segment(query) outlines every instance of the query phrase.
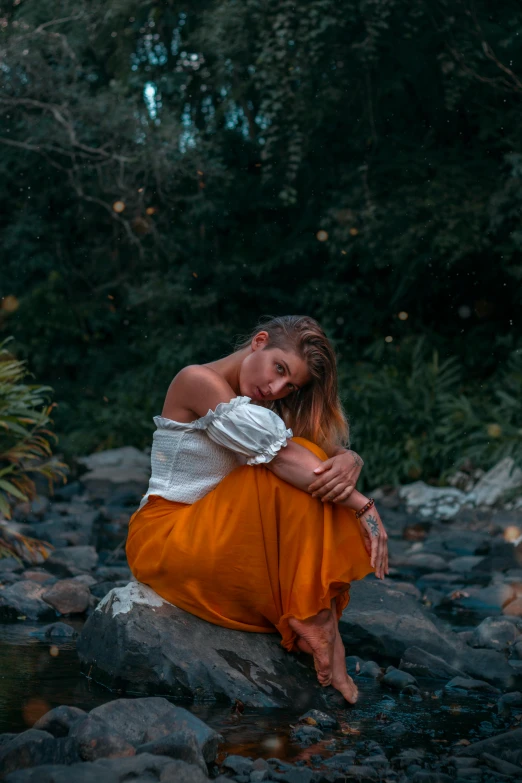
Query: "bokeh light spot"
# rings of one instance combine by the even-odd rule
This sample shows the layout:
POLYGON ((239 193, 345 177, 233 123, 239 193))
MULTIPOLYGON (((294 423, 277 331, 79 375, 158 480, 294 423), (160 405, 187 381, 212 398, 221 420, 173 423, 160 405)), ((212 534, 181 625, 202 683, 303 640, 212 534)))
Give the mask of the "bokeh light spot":
POLYGON ((504 531, 504 538, 506 542, 513 542, 517 540, 520 536, 521 532, 519 528, 515 526, 508 526, 504 531))
POLYGON ((36 721, 40 719, 44 715, 51 709, 49 704, 44 699, 38 698, 32 698, 25 703, 22 710, 23 718, 26 725, 32 727, 36 721))
POLYGON ((16 297, 12 295, 8 295, 1 299, 0 306, 2 310, 8 313, 14 312, 18 309, 20 305, 19 301, 16 297))
POLYGON ((385 338, 385 342, 388 343, 394 342, 393 341, 393 337, 391 336, 386 336, 385 338))
POLYGON ((316 235, 317 240, 321 242, 327 241, 329 235, 327 234, 329 233, 324 230, 319 230, 316 235))
POLYGON ((398 318, 403 321, 407 320, 409 316, 407 312, 403 311, 402 311, 398 313, 398 318))
POLYGON ((113 202, 113 210, 117 213, 121 213, 125 210, 125 206, 126 206, 124 202, 120 200, 113 202))

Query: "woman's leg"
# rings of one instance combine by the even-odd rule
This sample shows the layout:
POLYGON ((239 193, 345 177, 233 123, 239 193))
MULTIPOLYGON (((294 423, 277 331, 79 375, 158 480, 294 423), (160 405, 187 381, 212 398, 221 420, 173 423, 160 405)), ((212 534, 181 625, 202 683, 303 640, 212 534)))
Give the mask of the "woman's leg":
POLYGON ((301 651, 312 654, 318 679, 321 685, 326 686, 330 685, 339 690, 348 702, 356 703, 358 695, 358 689, 346 670, 344 645, 340 636, 335 610, 335 599, 333 599, 330 610, 323 609, 316 615, 304 621, 300 621, 294 618, 289 618, 289 625, 298 635, 297 645, 301 651))

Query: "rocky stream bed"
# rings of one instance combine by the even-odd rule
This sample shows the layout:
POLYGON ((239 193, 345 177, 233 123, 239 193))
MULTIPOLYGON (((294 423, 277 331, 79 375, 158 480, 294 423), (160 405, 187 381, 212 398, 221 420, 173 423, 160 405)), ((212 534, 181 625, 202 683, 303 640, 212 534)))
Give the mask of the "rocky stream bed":
POLYGON ((522 507, 499 507, 497 491, 502 472, 477 478, 473 487, 441 490, 417 483, 398 491, 378 493, 380 510, 389 534, 391 574, 383 583, 371 577, 352 585, 351 600, 340 622, 349 670, 359 687, 359 702, 350 707, 333 688, 319 688, 308 655, 291 656, 280 647, 278 635, 244 634, 211 625, 163 601, 148 588, 132 580, 125 558, 124 544, 128 520, 138 503, 147 480, 148 456, 134 450, 117 450, 86 458, 87 474, 59 490, 51 500, 44 496, 15 508, 17 531, 49 541, 54 548, 49 558, 27 568, 14 558, 0 559, 0 723, 0 778, 12 783, 88 783, 231 780, 241 783, 276 780, 288 783, 333 783, 352 780, 412 783, 522 781, 522 507))

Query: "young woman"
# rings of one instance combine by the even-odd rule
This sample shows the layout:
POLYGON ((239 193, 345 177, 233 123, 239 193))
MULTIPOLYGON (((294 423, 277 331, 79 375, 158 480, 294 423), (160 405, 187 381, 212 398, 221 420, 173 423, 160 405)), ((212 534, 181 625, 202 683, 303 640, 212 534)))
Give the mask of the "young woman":
POLYGON ((212 623, 238 630, 269 633, 279 630, 284 648, 312 654, 318 679, 323 686, 334 685, 351 704, 357 700, 357 688, 345 670, 345 650, 338 631, 338 619, 348 603, 350 583, 373 571, 381 579, 388 571, 387 536, 374 504, 354 488, 363 462, 357 454, 342 447, 349 433, 338 395, 335 353, 318 322, 307 316, 286 316, 264 320, 232 354, 204 365, 189 366, 180 371, 169 387, 161 416, 157 416, 151 459, 152 471, 149 487, 130 523, 127 545, 128 561, 135 577, 173 604, 212 623))

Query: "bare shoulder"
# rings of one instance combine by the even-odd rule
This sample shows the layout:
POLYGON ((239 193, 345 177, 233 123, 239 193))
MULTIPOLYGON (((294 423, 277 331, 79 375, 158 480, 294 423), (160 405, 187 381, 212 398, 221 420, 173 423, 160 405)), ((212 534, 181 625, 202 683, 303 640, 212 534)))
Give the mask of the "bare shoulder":
POLYGON ((209 409, 213 409, 221 402, 228 402, 237 395, 225 379, 211 368, 200 365, 189 365, 181 370, 172 381, 169 387, 163 408, 162 415, 176 421, 189 422, 206 414, 209 409))

